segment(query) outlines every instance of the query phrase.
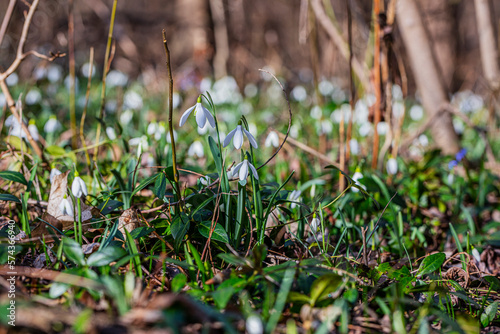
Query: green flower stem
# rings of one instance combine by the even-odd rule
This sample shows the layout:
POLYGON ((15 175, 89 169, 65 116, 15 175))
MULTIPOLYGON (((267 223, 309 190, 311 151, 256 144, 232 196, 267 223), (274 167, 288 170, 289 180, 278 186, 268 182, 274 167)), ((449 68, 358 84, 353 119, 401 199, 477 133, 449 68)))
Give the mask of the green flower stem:
MULTIPOLYGON (((81 246, 83 242, 82 233, 82 219, 81 202, 81 198, 79 198, 77 199, 78 211, 78 241, 81 246)), ((75 231, 75 241, 76 239, 76 229, 75 231)))
POLYGON ((169 80, 169 115, 168 119, 169 125, 169 129, 172 147, 173 172, 174 176, 174 181, 179 202, 179 210, 182 211, 181 196, 179 181, 179 175, 177 167, 176 158, 176 149, 174 135, 173 125, 172 121, 173 115, 173 79, 171 67, 170 54, 166 37, 166 33, 164 29, 162 32, 163 40, 164 45, 166 54, 167 62, 166 60, 168 70, 169 80))

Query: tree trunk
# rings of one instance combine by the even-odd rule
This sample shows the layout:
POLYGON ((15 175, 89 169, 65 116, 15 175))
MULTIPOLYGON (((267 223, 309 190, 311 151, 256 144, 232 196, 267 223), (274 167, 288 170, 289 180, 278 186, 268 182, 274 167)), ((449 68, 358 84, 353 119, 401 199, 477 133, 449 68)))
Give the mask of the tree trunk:
POLYGON ((490 87, 493 91, 497 91, 500 87, 500 72, 498 64, 498 52, 493 23, 491 17, 492 9, 490 6, 489 0, 474 0, 475 8, 480 48, 483 73, 490 87))
POLYGON ((423 105, 429 117, 433 118, 430 129, 437 146, 441 149, 444 154, 456 154, 459 150, 459 140, 454 130, 451 115, 443 108, 448 102, 446 91, 442 81, 439 68, 430 43, 418 8, 414 0, 399 0, 397 4, 397 21, 413 72, 416 84, 423 100, 423 105))

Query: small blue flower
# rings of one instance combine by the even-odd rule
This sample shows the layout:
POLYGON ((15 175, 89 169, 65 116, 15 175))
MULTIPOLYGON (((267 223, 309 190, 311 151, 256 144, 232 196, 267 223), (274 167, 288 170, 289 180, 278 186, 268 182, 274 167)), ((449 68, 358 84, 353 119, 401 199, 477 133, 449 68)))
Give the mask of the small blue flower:
POLYGON ((457 153, 455 159, 456 157, 457 162, 460 162, 466 155, 467 151, 468 150, 464 148, 462 149, 457 153))
POLYGON ((448 166, 449 170, 451 170, 456 166, 458 165, 458 162, 455 160, 453 160, 449 162, 448 166))

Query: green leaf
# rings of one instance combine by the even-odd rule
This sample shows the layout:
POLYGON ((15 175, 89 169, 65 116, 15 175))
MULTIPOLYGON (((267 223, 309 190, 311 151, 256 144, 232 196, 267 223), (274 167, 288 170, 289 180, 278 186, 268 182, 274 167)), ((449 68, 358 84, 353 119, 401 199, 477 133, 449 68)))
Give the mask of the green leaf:
POLYGON ((492 303, 487 307, 486 307, 484 311, 481 315, 481 324, 485 327, 489 325, 494 319, 496 315, 498 308, 499 303, 500 302, 496 301, 492 303))
POLYGON ((489 284, 490 282, 491 288, 492 290, 496 290, 496 291, 500 290, 500 281, 497 277, 493 276, 485 276, 483 277, 489 284))
MULTIPOLYGON (((219 241, 225 243, 229 243, 229 239, 227 234, 222 225, 216 223, 214 230, 211 236, 211 240, 219 241)), ((208 239, 210 235, 210 231, 212 222, 210 221, 204 221, 198 225, 198 230, 202 236, 206 237, 208 239)))
MULTIPOLYGON (((139 254, 137 247, 134 240, 131 236, 129 232, 125 229, 126 244, 130 254, 132 255, 139 254)), ((132 260, 136 271, 136 275, 138 275, 141 279, 143 275, 142 276, 141 259, 138 257, 134 257, 132 260)))
POLYGON ((24 185, 28 185, 27 181, 26 180, 22 174, 16 171, 1 171, 0 173, 0 177, 7 180, 23 184, 24 185))
POLYGON ((57 298, 64 294, 68 289, 70 286, 69 284, 57 282, 53 282, 49 290, 49 297, 52 298, 57 298))
POLYGON ((238 266, 247 266, 250 264, 249 261, 244 258, 237 256, 233 254, 225 253, 221 253, 217 256, 226 262, 233 265, 238 266))
POLYGON ((9 201, 18 203, 22 203, 21 202, 16 196, 9 194, 0 194, 0 201, 9 201))
POLYGON ((83 252, 81 247, 79 243, 78 244, 75 240, 68 238, 63 238, 63 251, 68 258, 69 259, 76 264, 80 266, 81 266, 85 265, 85 261, 83 252))
POLYGON ((179 273, 172 279, 171 284, 171 290, 174 292, 181 292, 182 290, 185 286, 187 281, 187 278, 184 274, 180 273, 179 273))
POLYGON ((87 260, 87 264, 90 266, 98 266, 96 267, 108 265, 112 262, 114 262, 124 256, 126 252, 123 248, 119 247, 115 247, 109 246, 90 255, 87 260))
POLYGON ((160 174, 156 179, 154 188, 154 192, 157 197, 161 200, 164 198, 166 190, 166 185, 167 179, 164 173, 160 173, 160 174))
POLYGON ((132 197, 137 193, 145 188, 152 183, 155 182, 156 178, 160 176, 163 173, 158 173, 154 175, 153 175, 142 181, 140 183, 133 191, 131 195, 131 197, 132 197))
POLYGON ((133 230, 130 233, 133 239, 137 239, 139 238, 147 235, 154 231, 154 229, 149 227, 143 226, 145 227, 140 227, 133 230))
POLYGON ((220 176, 222 173, 222 157, 221 157, 219 148, 214 140, 210 135, 208 139, 210 149, 216 165, 217 170, 220 176))
POLYGON ((114 200, 109 200, 99 204, 97 207, 101 212, 101 214, 106 215, 113 211, 114 210, 124 205, 124 203, 120 201, 114 200))
POLYGON ((313 306, 318 302, 328 297, 328 295, 334 292, 338 289, 342 282, 342 277, 338 275, 334 274, 328 274, 323 276, 322 276, 315 280, 312 285, 310 294, 311 296, 311 306, 313 306))
POLYGON ((423 276, 423 275, 431 273, 437 270, 441 267, 444 262, 447 256, 443 253, 437 253, 428 256, 423 260, 419 268, 416 276, 419 277, 423 276))
POLYGON ((179 214, 181 215, 177 215, 174 219, 170 229, 175 242, 174 245, 175 249, 178 250, 184 238, 188 231, 190 226, 190 222, 187 216, 183 213, 179 214))

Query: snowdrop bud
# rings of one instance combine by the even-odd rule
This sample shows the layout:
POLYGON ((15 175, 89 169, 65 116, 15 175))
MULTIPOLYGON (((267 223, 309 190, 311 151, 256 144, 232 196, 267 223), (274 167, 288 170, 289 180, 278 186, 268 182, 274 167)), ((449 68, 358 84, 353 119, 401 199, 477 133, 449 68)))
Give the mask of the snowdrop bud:
POLYGON ((322 115, 322 111, 320 107, 319 106, 314 106, 311 110, 310 112, 310 116, 314 119, 318 120, 320 119, 322 115))
POLYGON ((206 186, 211 183, 210 182, 211 180, 209 176, 202 176, 204 177, 200 177, 199 180, 202 185, 206 186))
POLYGON ((398 165, 396 159, 391 157, 387 162, 386 167, 387 172, 391 175, 395 175, 397 173, 398 169, 398 165))
POLYGON ((278 134, 274 131, 270 131, 265 141, 265 146, 268 147, 272 147, 270 146, 277 147, 279 146, 279 138, 278 134))
POLYGON ((74 214, 73 206, 69 199, 68 200, 66 193, 63 198, 59 205, 59 209, 63 216, 64 215, 73 216, 74 214))
POLYGON ((110 127, 107 127, 106 129, 106 133, 109 139, 113 141, 114 140, 116 139, 116 133, 114 129, 115 128, 110 127))
POLYGON ((310 225, 312 232, 316 232, 319 227, 320 227, 321 223, 319 219, 314 215, 313 219, 311 221, 310 225))
MULTIPOLYGON (((362 173, 360 171, 359 167, 357 167, 355 172, 352 178, 353 181, 364 189, 366 189, 367 188, 363 185, 358 183, 358 180, 363 178, 364 177, 362 173)), ((352 191, 356 193, 357 192, 359 192, 359 190, 358 188, 352 187, 352 191)))
POLYGON ((32 118, 29 122, 28 129, 30 134, 35 141, 38 141, 39 139, 39 133, 35 123, 35 120, 33 119, 32 118))
POLYGON ((51 169, 50 175, 49 179, 52 184, 55 177, 56 176, 61 174, 63 173, 56 168, 52 168, 54 169, 51 169))
POLYGON ((75 171, 75 177, 72 184, 72 192, 75 197, 76 198, 80 198, 83 196, 87 196, 88 194, 87 188, 85 182, 79 177, 79 173, 75 171))
POLYGON ((246 323, 246 329, 248 333, 249 334, 262 334, 264 331, 263 325, 261 319, 256 315, 252 315, 247 318, 246 323))
POLYGON ((196 141, 192 143, 188 150, 188 156, 193 157, 195 156, 200 157, 204 157, 204 149, 202 144, 200 141, 196 141))
POLYGON ((142 154, 142 142, 139 142, 137 150, 137 157, 139 160, 142 154))
POLYGON ((45 124, 44 127, 44 131, 47 133, 53 133, 57 131, 61 128, 61 123, 56 119, 58 118, 54 115, 53 114, 45 124))

